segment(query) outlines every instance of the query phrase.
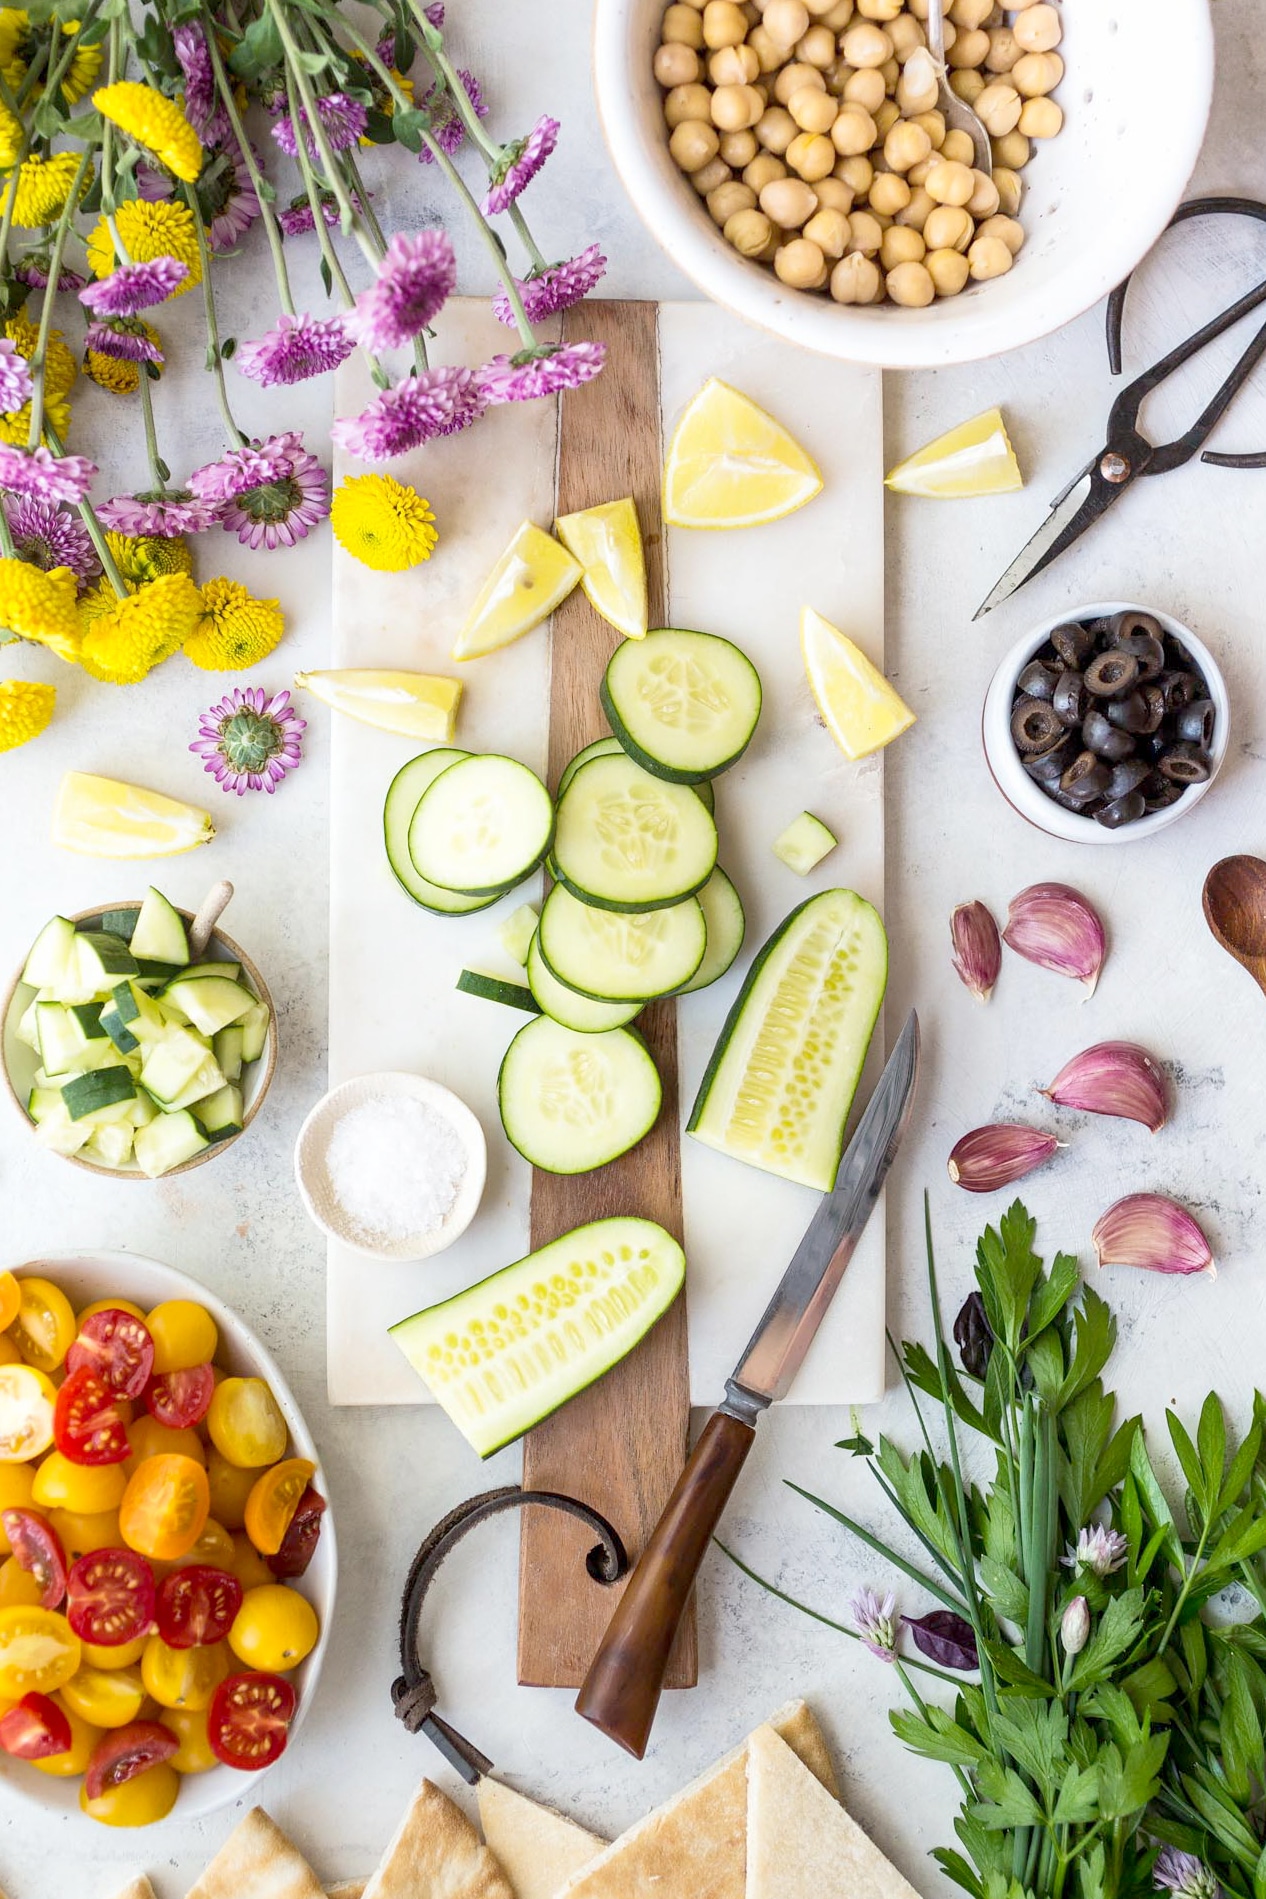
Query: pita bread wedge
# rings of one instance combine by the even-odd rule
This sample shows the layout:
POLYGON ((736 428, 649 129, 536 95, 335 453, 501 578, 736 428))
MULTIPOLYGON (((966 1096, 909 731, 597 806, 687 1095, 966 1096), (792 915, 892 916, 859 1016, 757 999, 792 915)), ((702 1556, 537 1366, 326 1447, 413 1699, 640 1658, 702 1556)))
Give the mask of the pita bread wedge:
POLYGON ((363 1899, 516 1899, 491 1852, 480 1843, 477 1833, 456 1805, 433 1784, 424 1779, 379 1866, 364 1889, 363 1899))
MULTIPOLYGON (((747 1757, 750 1737, 665 1804, 628 1830, 562 1887, 557 1899, 643 1899, 648 1892, 660 1899, 745 1899, 747 1849, 747 1757)), ((814 1717, 802 1701, 781 1709, 766 1728, 797 1759, 803 1746, 808 1776, 815 1781, 819 1771, 832 1776, 825 1746, 814 1717)), ((834 1787, 833 1776, 822 1796, 830 1801, 834 1787)))
POLYGON ((186 1899, 324 1899, 324 1888, 300 1853, 261 1807, 250 1810, 188 1894, 186 1899))
POLYGON ((131 1881, 121 1892, 116 1895, 116 1899, 156 1899, 153 1887, 147 1876, 141 1875, 131 1881))
POLYGON ((747 1762, 748 1787, 747 1870, 745 1899, 918 1899, 917 1893, 837 1801, 833 1800, 781 1738, 767 1728, 757 1730, 749 1744, 747 1762))
POLYGON ((569 1878, 603 1849, 606 1842, 549 1808, 535 1802, 497 1780, 484 1777, 478 1784, 479 1813, 485 1840, 513 1889, 515 1899, 553 1899, 569 1878))
POLYGON ((367 1880, 352 1880, 339 1883, 326 1889, 326 1899, 362 1899, 367 1884, 367 1880))

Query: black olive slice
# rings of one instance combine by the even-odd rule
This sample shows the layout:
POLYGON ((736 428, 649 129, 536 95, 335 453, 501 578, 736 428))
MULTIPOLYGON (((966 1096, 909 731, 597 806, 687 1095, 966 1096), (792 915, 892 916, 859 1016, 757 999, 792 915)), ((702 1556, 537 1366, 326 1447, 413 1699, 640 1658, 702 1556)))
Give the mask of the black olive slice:
POLYGON ((1019 700, 1013 708, 1010 721, 1012 737, 1017 748, 1022 754, 1029 755, 1044 751, 1063 737, 1064 727, 1050 704, 1034 697, 1026 697, 1019 700))
POLYGON ((1152 812, 1168 808, 1182 797, 1185 787, 1167 779, 1154 769, 1139 788, 1143 794, 1147 811, 1152 812))
MULTIPOLYGON (((1106 712, 1109 721, 1120 729, 1137 734, 1146 734, 1151 728, 1152 711, 1142 691, 1136 689, 1120 698, 1111 700, 1107 705, 1106 712)), ((1157 717, 1157 727, 1161 723, 1157 717)))
POLYGON ((1057 716, 1066 727, 1080 726, 1085 716, 1087 707, 1087 696, 1084 681, 1080 672, 1068 668, 1060 676, 1054 692, 1052 703, 1057 716))
POLYGON ((1179 739, 1196 745, 1207 753, 1212 745, 1216 715, 1214 704, 1207 700, 1197 700, 1186 706, 1177 713, 1175 724, 1179 739))
POLYGON ((1067 795, 1083 802, 1108 791, 1111 775, 1108 767, 1092 751, 1082 750, 1062 774, 1059 782, 1061 790, 1067 795))
POLYGON ((1116 829, 1135 822, 1145 814, 1146 804, 1140 791, 1134 790, 1121 797, 1107 802, 1095 814, 1096 821, 1108 829, 1116 829))
POLYGON ((1108 649, 1091 660, 1085 668, 1084 677, 1086 689, 1097 697, 1114 698, 1131 691, 1138 681, 1140 671, 1139 660, 1132 654, 1119 652, 1115 649, 1108 649))
POLYGON ((1095 650, 1095 636, 1091 626, 1070 622, 1056 627, 1049 636, 1050 642, 1066 667, 1080 671, 1095 650))
POLYGON ((1166 637, 1160 623, 1153 615, 1139 610, 1127 609, 1111 617, 1106 624, 1106 635, 1110 644, 1115 645, 1128 638, 1141 635, 1161 641, 1166 637))
POLYGON ((1164 693, 1158 684, 1149 684, 1138 688, 1147 710, 1147 724, 1144 731, 1149 734, 1159 730, 1165 718, 1165 708, 1164 693))
POLYGON ((1196 674, 1179 670, 1165 670, 1156 682, 1164 694, 1167 712, 1176 712, 1204 695, 1202 683, 1196 674))
POLYGON ((1064 735, 1055 746, 1040 754, 1025 756, 1023 760, 1024 768, 1031 777, 1046 789, 1057 787, 1063 772, 1075 756, 1078 748, 1074 736, 1064 735))
POLYGON ((1161 641, 1147 634, 1133 634, 1117 641, 1114 650, 1131 654, 1139 660, 1139 683, 1146 683, 1160 676, 1165 666, 1165 653, 1161 641))
POLYGON ((1109 800, 1118 799, 1133 791, 1142 789, 1144 785, 1154 774, 1151 766, 1146 760, 1135 758, 1126 760, 1115 766, 1111 773, 1107 793, 1109 800))
POLYGON ((1092 707, 1087 713, 1081 727, 1081 734, 1084 744, 1099 756, 1112 764, 1132 756, 1136 743, 1130 734, 1113 725, 1098 707, 1092 707))
POLYGON ((1210 760, 1196 745, 1186 742, 1180 742, 1163 754, 1157 764, 1158 771, 1167 779, 1174 783, 1185 785, 1202 783, 1208 780, 1211 770, 1210 760))
POLYGON ((1028 663, 1019 675, 1017 682, 1018 691, 1022 695, 1048 701, 1053 700, 1056 687, 1061 676, 1061 670, 1056 666, 1049 666, 1037 659, 1028 663))

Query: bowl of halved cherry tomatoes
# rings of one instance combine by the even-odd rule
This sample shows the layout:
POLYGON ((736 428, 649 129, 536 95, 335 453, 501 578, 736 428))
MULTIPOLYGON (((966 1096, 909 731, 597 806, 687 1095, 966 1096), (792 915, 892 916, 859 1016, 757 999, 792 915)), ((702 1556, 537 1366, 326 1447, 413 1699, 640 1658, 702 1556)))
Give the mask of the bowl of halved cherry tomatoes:
POLYGON ((273 1359, 244 1323, 208 1291, 170 1266, 108 1251, 28 1262, 0 1275, 0 1790, 121 1828, 153 1824, 173 1811, 191 1819, 235 1800, 287 1747, 314 1692, 324 1653, 338 1575, 335 1539, 311 1435, 273 1359))

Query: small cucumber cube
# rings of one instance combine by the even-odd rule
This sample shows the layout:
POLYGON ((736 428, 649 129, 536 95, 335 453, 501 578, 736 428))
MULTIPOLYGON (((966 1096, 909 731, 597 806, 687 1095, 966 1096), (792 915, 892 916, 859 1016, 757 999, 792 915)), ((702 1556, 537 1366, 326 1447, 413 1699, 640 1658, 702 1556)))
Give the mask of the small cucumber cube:
POLYGON ((143 1087, 138 1087, 135 1100, 130 1104, 130 1119, 133 1126, 138 1128, 146 1125, 158 1115, 159 1110, 153 1099, 143 1087))
POLYGON ((164 997, 165 1003, 175 1005, 185 1012, 193 1026, 207 1037, 245 1016, 255 1005, 255 997, 240 983, 215 976, 205 975, 195 979, 183 979, 169 985, 164 997))
POLYGON ((85 1040, 69 1010, 58 1003, 49 1002, 36 1004, 35 1023, 41 1065, 48 1074, 68 1074, 79 1069, 85 1049, 85 1040))
POLYGON ((114 909, 102 913, 100 925, 102 930, 118 936, 129 945, 136 926, 140 907, 133 907, 114 909))
POLYGON ((115 1066, 75 1076, 61 1088, 61 1097, 71 1120, 80 1120, 101 1110, 133 1100, 135 1093, 135 1083, 127 1067, 115 1066))
POLYGON ((208 1060, 213 1059, 206 1040, 188 1027, 170 1025, 161 1038, 146 1049, 140 1078, 143 1086, 164 1106, 181 1093, 208 1060))
POLYGON ((192 1107, 213 1095, 225 1086, 225 1079, 221 1070, 211 1054, 207 1058, 185 1086, 178 1094, 163 1104, 166 1111, 173 1112, 192 1107))
POLYGON ((65 1114, 65 1105, 61 1098, 60 1088, 36 1085, 30 1092, 27 1103, 27 1113, 36 1126, 47 1120, 57 1118, 65 1114))
POLYGON ((825 824, 808 812, 804 812, 792 822, 774 843, 773 852, 791 869, 801 875, 806 875, 836 847, 838 840, 825 824))
POLYGON ((137 958, 138 966, 141 979, 147 982, 164 984, 184 973, 182 966, 166 961, 149 958, 137 958))
POLYGON ((215 1058, 228 1082, 236 1083, 242 1074, 244 1033, 240 1022, 220 1030, 214 1037, 213 1046, 215 1058))
POLYGON ((36 1012, 39 1006, 38 997, 28 1005, 21 1016, 16 1029, 16 1039, 24 1045, 38 1052, 39 1044, 36 1022, 36 1012))
MULTIPOLYGON (((138 971, 136 959, 129 947, 122 939, 104 931, 81 931, 77 932, 75 975, 77 981, 93 981, 93 995, 108 993, 120 979, 136 975, 138 971)), ((88 1000, 90 997, 74 997, 66 1000, 88 1000)))
POLYGON ((55 990, 62 986, 76 953, 76 936, 74 924, 64 917, 58 916, 50 920, 39 933, 29 953, 23 972, 22 981, 34 988, 55 990))
POLYGON ((96 1041, 104 1038, 107 1032, 101 1027, 101 1017, 104 1005, 100 1000, 88 1003, 72 1005, 70 1011, 86 1041, 96 1041))
POLYGON ((146 1125, 135 1130, 134 1157, 137 1165, 147 1177, 156 1178, 197 1155, 210 1144, 189 1111, 161 1113, 146 1125))
POLYGON ((226 1084, 194 1108, 195 1117, 211 1141, 221 1141, 240 1131, 243 1124, 243 1100, 241 1090, 232 1084, 226 1084))
POLYGON ((140 1046, 139 1040, 123 1022, 116 1008, 112 1006, 102 1012, 101 1024, 110 1040, 121 1054, 129 1054, 137 1050, 140 1046))
POLYGON ((538 923, 538 913, 535 907, 529 904, 522 904, 501 925, 498 931, 498 941, 514 963, 521 967, 526 967, 529 948, 538 923))
POLYGON ((261 1058, 268 1035, 270 1023, 270 1013, 267 1003, 257 1001, 240 1022, 243 1035, 242 1057, 244 1062, 251 1062, 261 1058))
POLYGON ((190 959, 187 938, 183 920, 172 904, 155 887, 150 887, 142 904, 131 939, 132 952, 137 957, 160 960, 180 967, 187 965, 190 959))
POLYGON ((128 1123, 111 1123, 98 1126, 91 1135, 82 1151, 85 1158, 91 1158, 106 1167, 119 1168, 126 1166, 132 1160, 135 1129, 128 1123))
POLYGON ((34 1089, 28 1101, 28 1111, 35 1125, 35 1135, 40 1144, 54 1152, 64 1155, 71 1155, 79 1151, 91 1136, 93 1129, 89 1124, 72 1120, 57 1089, 34 1089))

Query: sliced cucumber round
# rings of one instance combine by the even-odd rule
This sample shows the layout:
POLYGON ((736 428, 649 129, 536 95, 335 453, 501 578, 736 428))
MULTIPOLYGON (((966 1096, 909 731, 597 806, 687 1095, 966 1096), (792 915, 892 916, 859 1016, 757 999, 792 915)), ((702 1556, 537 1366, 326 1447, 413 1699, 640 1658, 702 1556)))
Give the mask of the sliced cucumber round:
POLYGON ((742 946, 745 933, 745 913, 738 892, 726 873, 719 866, 698 895, 707 928, 707 944, 704 957, 694 975, 682 987, 680 994, 692 993, 708 986, 720 979, 732 965, 742 946))
POLYGON ((640 1011, 643 1005, 640 1000, 621 1002, 602 1001, 580 994, 553 975, 543 957, 538 939, 534 937, 528 951, 527 974, 530 992, 542 1012, 565 1027, 582 1034, 597 1034, 626 1026, 640 1011))
POLYGON ((662 908, 691 896, 706 883, 716 863, 717 833, 713 818, 689 786, 665 782, 622 755, 598 757, 579 769, 559 803, 552 858, 558 880, 583 901, 617 911, 639 912, 662 908))
POLYGON ((662 1106, 662 1086, 656 1066, 640 1036, 623 1028, 595 1034, 577 1033, 542 1015, 519 1030, 503 1059, 498 1081, 499 1111, 506 1136, 525 1159, 543 1171, 564 1175, 584 1173, 611 1162, 634 1147, 652 1129, 662 1106))
POLYGON ((662 629, 650 631, 643 640, 622 642, 610 659, 601 689, 602 704, 614 733, 630 756, 647 770, 672 781, 689 784, 716 775, 734 764, 751 740, 760 717, 763 690, 757 670, 735 644, 718 636, 688 630, 662 629))
POLYGON ((561 798, 579 769, 596 757, 618 755, 623 749, 618 739, 609 735, 589 744, 573 757, 564 769, 558 783, 557 797, 561 798))
POLYGON ((471 896, 490 896, 505 891, 530 874, 545 858, 554 830, 554 803, 540 779, 526 766, 500 754, 470 755, 446 767, 423 792, 409 828, 409 851, 419 875, 439 887, 471 896))
POLYGON ((706 923, 697 898, 659 910, 634 915, 596 908, 581 902, 561 885, 554 886, 542 910, 537 939, 544 962, 555 977, 583 995, 607 1001, 645 1001, 681 987, 698 969, 706 949, 706 923))
POLYGON ((436 913, 456 915, 472 913, 497 900, 495 896, 466 897, 440 888, 420 875, 409 852, 409 828, 423 793, 447 767, 471 755, 456 748, 437 747, 411 760, 396 773, 387 792, 384 808, 384 842, 389 865, 402 889, 417 904, 436 913))

